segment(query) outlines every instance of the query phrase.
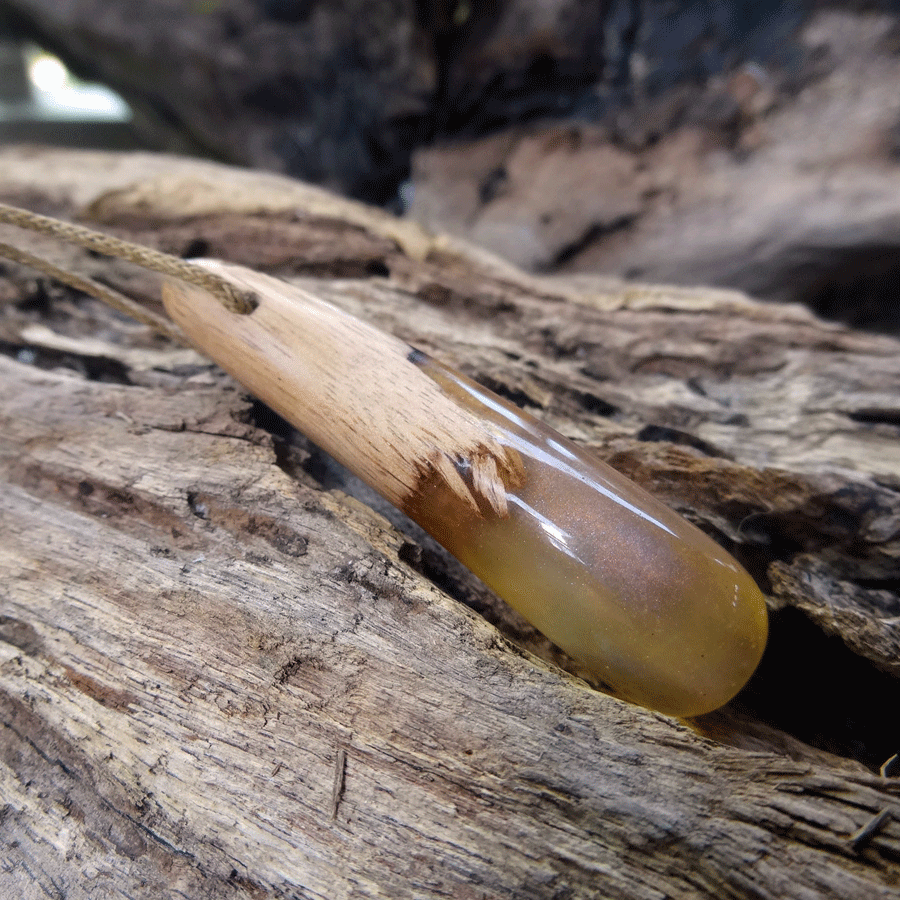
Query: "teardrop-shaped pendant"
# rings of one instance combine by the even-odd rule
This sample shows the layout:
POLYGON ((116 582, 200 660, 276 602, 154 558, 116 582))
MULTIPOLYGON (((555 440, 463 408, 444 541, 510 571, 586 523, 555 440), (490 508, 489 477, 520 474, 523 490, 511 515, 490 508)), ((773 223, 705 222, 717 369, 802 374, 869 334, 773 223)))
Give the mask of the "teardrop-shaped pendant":
POLYGON ((257 294, 260 304, 249 316, 229 313, 206 291, 174 281, 163 287, 166 311, 197 347, 293 425, 414 519, 531 623, 623 697, 670 714, 686 716, 710 711, 727 702, 750 678, 762 655, 768 634, 765 600, 749 574, 720 546, 638 486, 539 421, 446 366, 298 288, 241 267, 205 261, 218 275, 257 294))

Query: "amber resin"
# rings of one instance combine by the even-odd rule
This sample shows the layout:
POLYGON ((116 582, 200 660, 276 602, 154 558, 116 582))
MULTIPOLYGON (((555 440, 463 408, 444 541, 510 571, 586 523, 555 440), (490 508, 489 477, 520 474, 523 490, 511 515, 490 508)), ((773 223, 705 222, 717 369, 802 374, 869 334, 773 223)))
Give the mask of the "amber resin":
MULTIPOLYGON (((718 544, 634 483, 537 420, 449 368, 418 353, 413 359, 456 401, 491 423, 499 442, 516 451, 521 461, 521 481, 507 491, 508 516, 501 517, 484 508, 478 516, 433 478, 406 508, 431 534, 535 626, 624 697, 668 713, 687 716, 709 711, 727 702, 747 682, 761 658, 767 635, 766 601, 750 575, 718 544)), ((468 478, 465 461, 460 462, 461 475, 468 478)))
POLYGON ((216 299, 196 288, 170 284, 164 295, 166 309, 194 342, 255 394, 412 517, 521 614, 622 697, 670 714, 688 716, 710 711, 727 702, 749 679, 762 656, 768 632, 764 597, 748 573, 718 544, 628 479, 537 420, 449 368, 295 287, 238 267, 206 263, 239 286, 257 291, 260 306, 249 316, 224 312, 216 299))

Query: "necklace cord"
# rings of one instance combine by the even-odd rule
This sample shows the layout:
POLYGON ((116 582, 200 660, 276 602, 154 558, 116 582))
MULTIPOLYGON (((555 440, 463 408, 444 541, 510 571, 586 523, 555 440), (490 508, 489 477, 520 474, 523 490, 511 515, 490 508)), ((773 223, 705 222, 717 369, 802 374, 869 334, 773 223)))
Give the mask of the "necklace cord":
MULTIPOLYGON (((122 259, 141 267, 196 285, 214 295, 227 311, 241 315, 251 314, 258 305, 254 292, 241 290, 204 267, 171 255, 74 224, 37 214, 27 210, 0 203, 0 223, 44 234, 104 255, 122 259)), ((130 298, 93 280, 65 270, 44 259, 5 243, 0 243, 0 256, 28 266, 101 300, 116 309, 180 341, 185 340, 167 320, 152 313, 130 298)))
POLYGON ((81 276, 55 265, 42 257, 36 256, 15 246, 0 242, 0 256, 42 272, 52 278, 98 299, 115 309, 167 336, 180 343, 186 343, 184 335, 167 319, 155 314, 127 296, 92 279, 81 276))

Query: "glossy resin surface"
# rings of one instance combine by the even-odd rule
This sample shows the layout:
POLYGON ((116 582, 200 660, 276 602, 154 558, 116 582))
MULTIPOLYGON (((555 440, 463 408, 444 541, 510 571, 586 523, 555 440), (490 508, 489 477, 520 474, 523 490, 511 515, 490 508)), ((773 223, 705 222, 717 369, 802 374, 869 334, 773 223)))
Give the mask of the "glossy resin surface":
MULTIPOLYGON (((535 626, 625 698, 675 715, 695 715, 725 704, 748 680, 761 658, 767 639, 767 614, 763 595, 749 574, 718 544, 634 483, 537 420, 449 368, 419 353, 411 358, 455 401, 489 422, 497 441, 516 452, 522 464, 519 484, 507 485, 507 516, 501 516, 485 506, 477 516, 437 479, 425 480, 420 494, 406 506, 410 515, 535 626)), ((473 477, 464 460, 458 466, 464 480, 473 477)))

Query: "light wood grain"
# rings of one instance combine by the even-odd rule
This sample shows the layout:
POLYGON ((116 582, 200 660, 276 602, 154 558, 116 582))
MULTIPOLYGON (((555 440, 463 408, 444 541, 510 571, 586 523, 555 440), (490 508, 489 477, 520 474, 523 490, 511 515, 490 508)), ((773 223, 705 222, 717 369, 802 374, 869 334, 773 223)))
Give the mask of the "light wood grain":
POLYGON ((500 443, 494 429, 454 401, 408 358, 414 348, 296 287, 245 268, 205 259, 202 264, 232 284, 255 294, 257 307, 251 315, 228 314, 213 295, 174 280, 163 285, 163 303, 169 315, 194 344, 253 393, 400 509, 419 493, 421 483, 435 475, 477 517, 480 502, 504 512, 499 500, 521 477, 516 453, 500 443), (485 474, 467 487, 456 468, 464 461, 485 474))

